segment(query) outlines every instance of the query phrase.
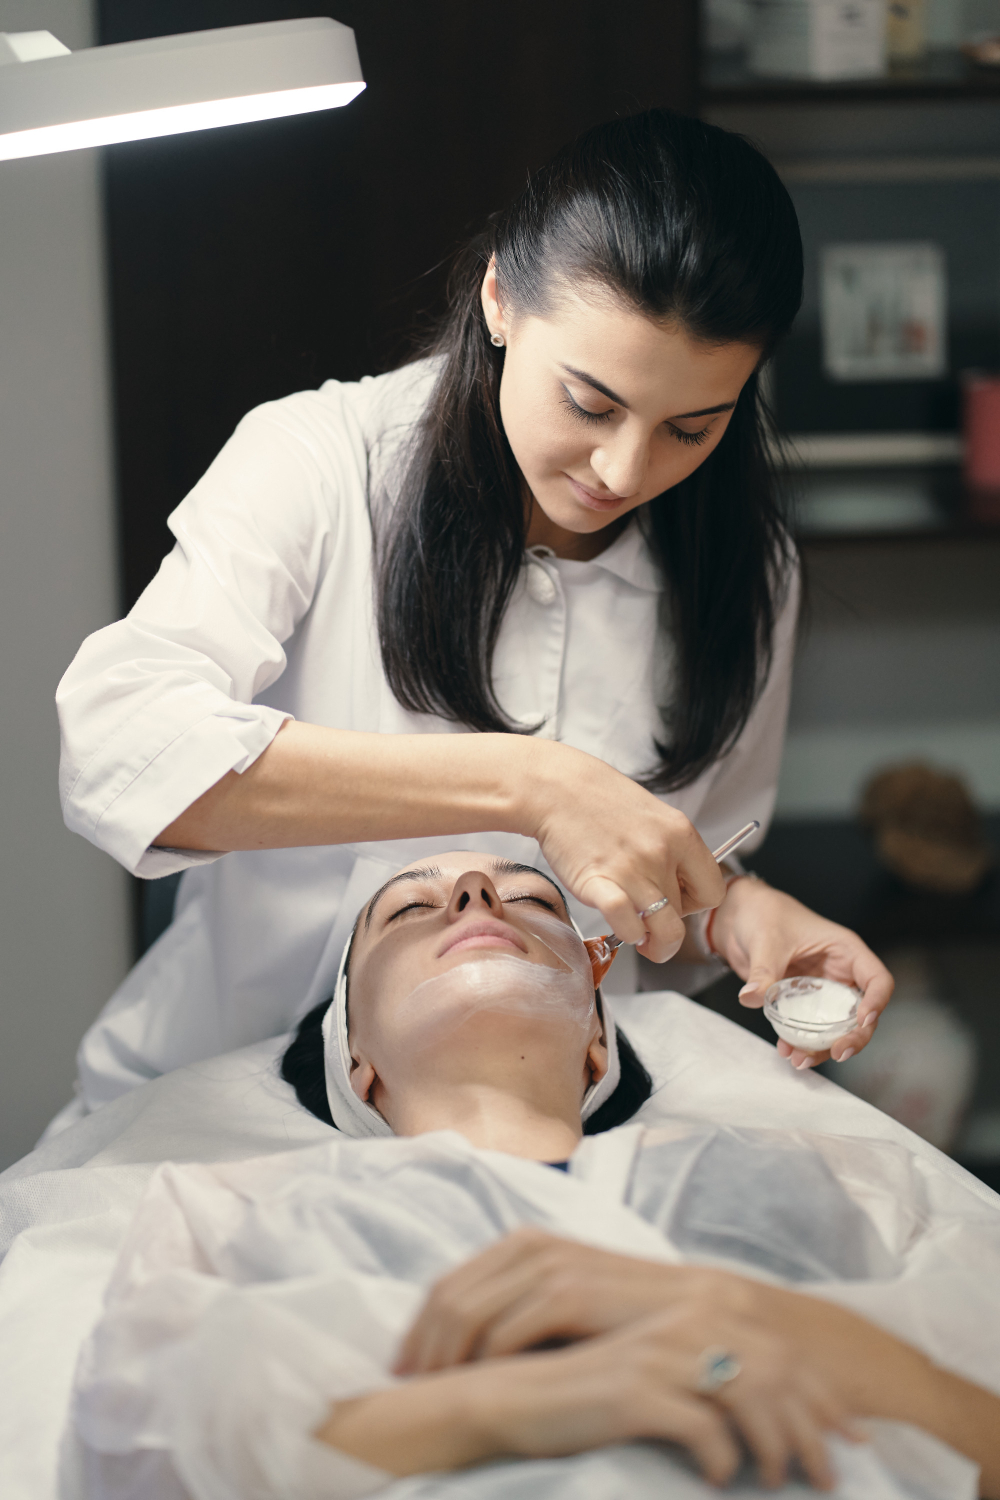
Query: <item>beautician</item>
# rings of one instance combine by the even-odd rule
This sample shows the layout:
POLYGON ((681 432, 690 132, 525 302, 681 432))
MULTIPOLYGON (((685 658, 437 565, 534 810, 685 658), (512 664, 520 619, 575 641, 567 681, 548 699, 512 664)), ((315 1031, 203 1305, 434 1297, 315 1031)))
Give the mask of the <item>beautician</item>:
MULTIPOLYGON (((743 138, 663 110, 596 127, 542 170, 457 263, 448 313, 429 356, 385 376, 298 394, 253 410, 169 521, 177 543, 128 617, 87 639, 59 687, 65 821, 143 878, 185 869, 173 925, 128 977, 80 1048, 82 1107, 91 1108, 158 1072, 281 1032, 330 992, 353 913, 390 872, 435 838, 550 867, 594 932, 612 929, 653 961, 722 959, 745 979, 744 1002, 760 1005, 766 985, 789 972, 825 972, 862 988, 858 1029, 834 1045, 839 1058, 864 1046, 893 986, 886 969, 858 938, 762 883, 716 867, 708 850, 753 817, 766 828, 773 807, 788 701, 798 598, 798 566, 768 467, 759 373, 800 306, 803 255, 793 205, 771 166, 743 138)), ((797 1066, 817 1059, 778 1044, 797 1066)))

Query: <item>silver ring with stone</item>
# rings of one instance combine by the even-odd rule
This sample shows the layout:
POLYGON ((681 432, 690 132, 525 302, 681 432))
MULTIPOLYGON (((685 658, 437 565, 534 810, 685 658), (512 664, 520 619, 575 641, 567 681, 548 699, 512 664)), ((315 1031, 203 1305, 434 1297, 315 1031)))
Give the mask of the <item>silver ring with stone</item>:
POLYGON ((669 898, 663 897, 649 906, 637 912, 638 918, 644 918, 660 911, 670 905, 669 898))
POLYGON ((738 1359, 726 1350, 715 1347, 708 1347, 701 1355, 699 1361, 699 1376, 695 1390, 702 1394, 712 1394, 741 1374, 741 1365, 738 1359))

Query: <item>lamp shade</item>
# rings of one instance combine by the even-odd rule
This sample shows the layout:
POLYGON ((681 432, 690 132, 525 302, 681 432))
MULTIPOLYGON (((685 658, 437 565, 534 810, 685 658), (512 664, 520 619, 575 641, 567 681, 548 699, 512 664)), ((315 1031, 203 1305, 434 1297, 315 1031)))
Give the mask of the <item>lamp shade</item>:
POLYGON ((322 110, 346 104, 365 88, 352 29, 325 16, 216 29, 68 52, 45 32, 0 37, 0 105, 0 161, 322 110))

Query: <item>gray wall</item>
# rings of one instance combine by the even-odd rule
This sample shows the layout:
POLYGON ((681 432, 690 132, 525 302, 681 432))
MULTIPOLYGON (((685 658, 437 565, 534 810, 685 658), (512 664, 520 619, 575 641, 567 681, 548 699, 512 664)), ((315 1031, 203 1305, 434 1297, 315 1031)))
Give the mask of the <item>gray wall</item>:
MULTIPOLYGON (((3 705, 0 772, 0 1167, 22 1155, 71 1092, 78 1037, 126 971, 129 947, 127 878, 117 865, 63 827, 57 796, 58 735, 52 694, 83 635, 113 619, 117 609, 103 265, 97 156, 91 151, 0 164, 0 641, 0 695, 3 705)), ((73 49, 90 44, 92 21, 89 0, 0 0, 0 31, 48 29, 73 49)))
POLYGON ((952 540, 828 545, 806 549, 810 597, 796 664, 788 737, 779 790, 777 816, 849 816, 854 812, 863 782, 877 768, 903 760, 922 759, 963 775, 983 809, 1000 811, 1000 537, 977 542, 952 540))

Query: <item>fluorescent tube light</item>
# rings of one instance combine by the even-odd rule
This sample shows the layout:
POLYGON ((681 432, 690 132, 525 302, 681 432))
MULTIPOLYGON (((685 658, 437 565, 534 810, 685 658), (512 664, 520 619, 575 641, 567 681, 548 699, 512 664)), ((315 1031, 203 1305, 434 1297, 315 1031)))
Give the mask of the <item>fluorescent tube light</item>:
POLYGON ((323 110, 345 105, 365 88, 352 29, 325 17, 218 29, 69 52, 48 33, 0 34, 0 161, 323 110))

